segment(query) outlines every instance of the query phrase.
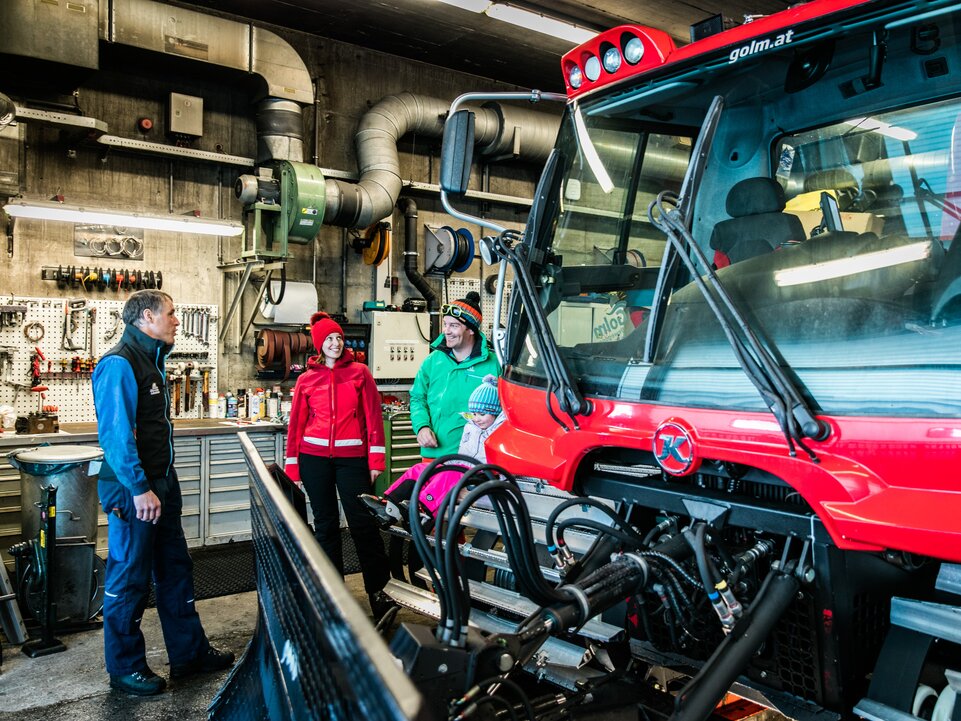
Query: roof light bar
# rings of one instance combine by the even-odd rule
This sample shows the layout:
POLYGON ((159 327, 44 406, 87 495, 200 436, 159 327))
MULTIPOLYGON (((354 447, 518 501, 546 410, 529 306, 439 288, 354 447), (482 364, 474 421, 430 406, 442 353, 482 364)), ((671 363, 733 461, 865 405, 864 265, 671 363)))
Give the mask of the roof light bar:
POLYGON ((598 34, 562 57, 562 70, 569 96, 573 97, 624 78, 642 73, 663 64, 676 48, 670 36, 663 31, 638 25, 627 25, 598 34))

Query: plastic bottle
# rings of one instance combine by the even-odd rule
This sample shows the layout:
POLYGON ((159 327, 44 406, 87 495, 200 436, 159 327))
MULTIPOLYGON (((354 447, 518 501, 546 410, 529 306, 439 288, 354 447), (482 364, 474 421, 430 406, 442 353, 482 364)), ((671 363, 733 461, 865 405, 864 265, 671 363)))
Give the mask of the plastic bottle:
POLYGON ((292 406, 292 392, 281 398, 280 407, 280 416, 285 423, 289 418, 292 406))
POLYGON ((261 409, 261 400, 260 389, 258 389, 249 396, 249 418, 254 421, 259 421, 261 409))
POLYGON ((247 420, 247 398, 246 391, 242 388, 237 390, 236 396, 237 400, 237 418, 247 420))
POLYGON ((258 413, 257 417, 259 421, 267 417, 266 406, 267 392, 263 389, 258 389, 257 392, 259 398, 258 409, 258 413))
POLYGON ((216 418, 227 418, 227 408, 226 399, 223 394, 219 394, 216 405, 216 418))
POLYGON ((223 417, 219 415, 219 402, 218 393, 214 390, 210 390, 208 396, 208 418, 214 418, 223 417))
POLYGON ((279 399, 276 393, 271 393, 271 394, 267 401, 267 408, 266 413, 269 419, 273 420, 276 419, 279 413, 279 399))

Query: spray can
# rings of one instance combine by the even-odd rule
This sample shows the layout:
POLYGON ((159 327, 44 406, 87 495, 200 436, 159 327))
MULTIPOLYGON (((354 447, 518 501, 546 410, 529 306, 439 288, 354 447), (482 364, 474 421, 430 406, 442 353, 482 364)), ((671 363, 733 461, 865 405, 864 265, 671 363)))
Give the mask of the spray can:
POLYGON ((226 418, 238 418, 238 398, 228 391, 226 398, 226 418))
POLYGON ((260 388, 249 396, 249 418, 254 421, 259 420, 261 411, 261 403, 260 388))

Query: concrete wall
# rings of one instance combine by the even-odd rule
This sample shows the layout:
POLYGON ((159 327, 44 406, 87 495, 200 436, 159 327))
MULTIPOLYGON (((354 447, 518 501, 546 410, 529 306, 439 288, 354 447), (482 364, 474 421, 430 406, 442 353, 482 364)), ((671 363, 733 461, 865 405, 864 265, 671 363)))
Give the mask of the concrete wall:
MULTIPOLYGON (((60 192, 68 203, 160 213, 199 211, 203 217, 241 219, 241 206, 233 197, 233 182, 244 168, 112 151, 74 134, 35 123, 21 123, 0 134, 0 177, 29 199, 46 199, 60 192)), ((166 100, 171 91, 204 99, 204 133, 190 147, 250 157, 257 155, 252 83, 243 73, 121 46, 100 43, 100 68, 81 81, 75 98, 34 90, 29 77, 0 83, 0 89, 20 104, 33 105, 40 97, 78 104, 84 114, 107 122, 112 135, 172 144, 165 132, 166 100), (151 117, 156 125, 147 135, 136 128, 138 118, 151 117)), ((316 108, 305 108, 305 160, 327 168, 357 173, 353 136, 362 115, 383 96, 405 91, 449 100, 466 91, 515 89, 488 79, 453 73, 443 69, 272 27, 299 52, 317 86, 316 108)), ((146 231, 144 261, 126 266, 164 272, 164 288, 180 303, 220 304, 222 317, 236 287, 237 274, 225 274, 217 267, 240 257, 240 240, 146 231)), ((335 312, 345 310, 352 322, 362 322, 361 303, 377 297, 375 273, 352 249, 345 249, 350 231, 325 225, 313 245, 293 246, 286 277, 293 281, 316 281, 322 308, 335 312)), ((15 225, 12 255, 0 254, 0 293, 52 297, 82 297, 84 291, 58 291, 54 283, 40 280, 42 266, 101 264, 74 254, 73 225, 46 221, 18 220, 15 225)), ((238 350, 238 320, 217 359, 221 389, 257 386, 252 332, 238 350)), ((401 169, 409 180, 436 184, 439 170, 439 139, 406 136, 400 143, 401 169)), ((488 191, 529 198, 540 169, 532 165, 509 161, 491 166, 488 191)), ((419 295, 408 283, 403 271, 403 216, 394 211, 394 241, 389 261, 390 273, 399 277, 399 290, 389 299, 400 306, 405 298, 419 295)), ((420 209, 418 246, 423 246, 424 225, 462 224, 444 213, 435 195, 413 195, 420 209)), ((522 226, 527 212, 523 206, 495 205, 485 209, 489 216, 515 228, 522 226)), ((247 318, 255 294, 249 290, 239 316, 247 318)), ((477 260, 466 275, 482 278, 484 271, 477 260)), ((464 203, 463 209, 480 213, 478 204, 464 203)), ((479 227, 469 228, 479 238, 479 227)))

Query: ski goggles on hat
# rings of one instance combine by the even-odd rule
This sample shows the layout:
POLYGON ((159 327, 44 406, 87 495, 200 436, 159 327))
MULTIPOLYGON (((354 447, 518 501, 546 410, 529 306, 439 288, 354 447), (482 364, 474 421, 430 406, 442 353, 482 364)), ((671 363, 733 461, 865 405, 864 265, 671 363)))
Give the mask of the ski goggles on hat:
POLYGON ((473 328, 479 328, 482 318, 479 312, 465 305, 456 303, 444 304, 440 307, 442 315, 448 315, 463 322, 467 325, 473 328))

